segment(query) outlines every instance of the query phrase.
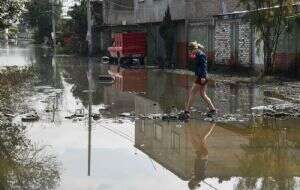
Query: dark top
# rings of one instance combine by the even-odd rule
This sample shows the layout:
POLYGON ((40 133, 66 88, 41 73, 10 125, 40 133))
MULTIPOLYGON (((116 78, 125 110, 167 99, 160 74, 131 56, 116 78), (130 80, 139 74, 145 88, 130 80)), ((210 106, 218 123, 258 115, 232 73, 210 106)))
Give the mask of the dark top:
POLYGON ((206 78, 207 76, 207 56, 203 53, 205 52, 199 51, 196 54, 196 66, 195 75, 200 78, 206 78))
POLYGON ((196 151, 196 157, 194 165, 194 169, 195 179, 200 180, 201 180, 205 179, 206 175, 207 166, 208 160, 207 158, 201 158, 202 153, 199 152, 201 151, 196 151))

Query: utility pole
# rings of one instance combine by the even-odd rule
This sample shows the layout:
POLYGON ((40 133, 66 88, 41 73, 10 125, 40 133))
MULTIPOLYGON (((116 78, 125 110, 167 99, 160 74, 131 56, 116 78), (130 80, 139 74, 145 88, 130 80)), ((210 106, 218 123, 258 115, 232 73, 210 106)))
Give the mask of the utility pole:
POLYGON ((87 76, 89 85, 89 106, 88 111, 89 109, 88 132, 88 176, 90 176, 91 172, 90 167, 91 169, 91 142, 92 114, 92 71, 93 69, 91 61, 92 47, 92 31, 91 4, 91 0, 87 0, 87 32, 86 39, 88 42, 88 67, 87 76))
POLYGON ((225 14, 227 11, 226 2, 223 0, 219 0, 220 2, 220 10, 221 14, 225 14))
POLYGON ((52 4, 52 31, 51 35, 53 42, 53 46, 55 50, 56 42, 56 29, 55 24, 56 26, 55 19, 55 4, 56 0, 50 0, 52 4))
POLYGON ((87 0, 87 34, 86 39, 88 42, 88 55, 91 56, 92 52, 92 47, 93 49, 92 44, 92 23, 91 8, 91 0, 87 0))

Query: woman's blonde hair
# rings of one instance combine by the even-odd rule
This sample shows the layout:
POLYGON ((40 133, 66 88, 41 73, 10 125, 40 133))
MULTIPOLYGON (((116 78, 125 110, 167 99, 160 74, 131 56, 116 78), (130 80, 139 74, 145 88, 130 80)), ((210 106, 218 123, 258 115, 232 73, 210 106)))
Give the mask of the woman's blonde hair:
POLYGON ((206 48, 204 46, 196 41, 192 42, 189 42, 188 46, 190 50, 191 49, 193 50, 200 49, 204 50, 206 48))

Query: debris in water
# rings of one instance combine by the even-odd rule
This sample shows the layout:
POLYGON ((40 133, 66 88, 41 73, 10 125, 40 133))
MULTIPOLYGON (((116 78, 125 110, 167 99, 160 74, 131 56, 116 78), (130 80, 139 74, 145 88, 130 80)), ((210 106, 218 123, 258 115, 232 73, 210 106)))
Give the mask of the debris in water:
POLYGON ((100 114, 92 114, 93 119, 95 120, 99 120, 101 116, 100 114))
POLYGON ((75 112, 75 116, 78 117, 84 117, 84 109, 76 109, 75 112))
POLYGON ((103 107, 100 107, 99 110, 100 112, 105 111, 107 111, 111 109, 112 108, 108 105, 103 105, 103 107))
POLYGON ((113 83, 114 82, 114 78, 110 75, 99 75, 99 77, 98 78, 100 83, 113 83))
POLYGON ((135 113, 134 112, 128 113, 130 112, 125 112, 118 115, 121 117, 135 117, 135 113))
POLYGON ((3 115, 9 118, 14 118, 15 116, 15 115, 7 113, 3 113, 5 114, 3 115))
POLYGON ((24 122, 29 122, 38 121, 40 118, 37 113, 38 112, 34 111, 32 112, 27 114, 23 117, 20 119, 24 122))
POLYGON ((65 116, 66 119, 69 119, 80 118, 84 117, 84 109, 76 109, 75 112, 76 113, 69 116, 65 116))

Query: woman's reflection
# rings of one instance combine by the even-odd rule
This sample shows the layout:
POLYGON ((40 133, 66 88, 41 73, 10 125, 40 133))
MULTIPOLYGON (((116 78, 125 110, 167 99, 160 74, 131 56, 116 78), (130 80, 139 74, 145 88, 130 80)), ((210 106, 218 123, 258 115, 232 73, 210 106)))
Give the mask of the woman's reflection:
POLYGON ((194 149, 196 156, 194 163, 194 170, 193 175, 188 184, 189 189, 193 190, 200 186, 200 182, 205 179, 208 160, 208 156, 207 139, 211 134, 215 126, 215 123, 203 123, 203 125, 199 126, 198 124, 193 126, 191 121, 187 125, 188 140, 189 139, 194 149))

